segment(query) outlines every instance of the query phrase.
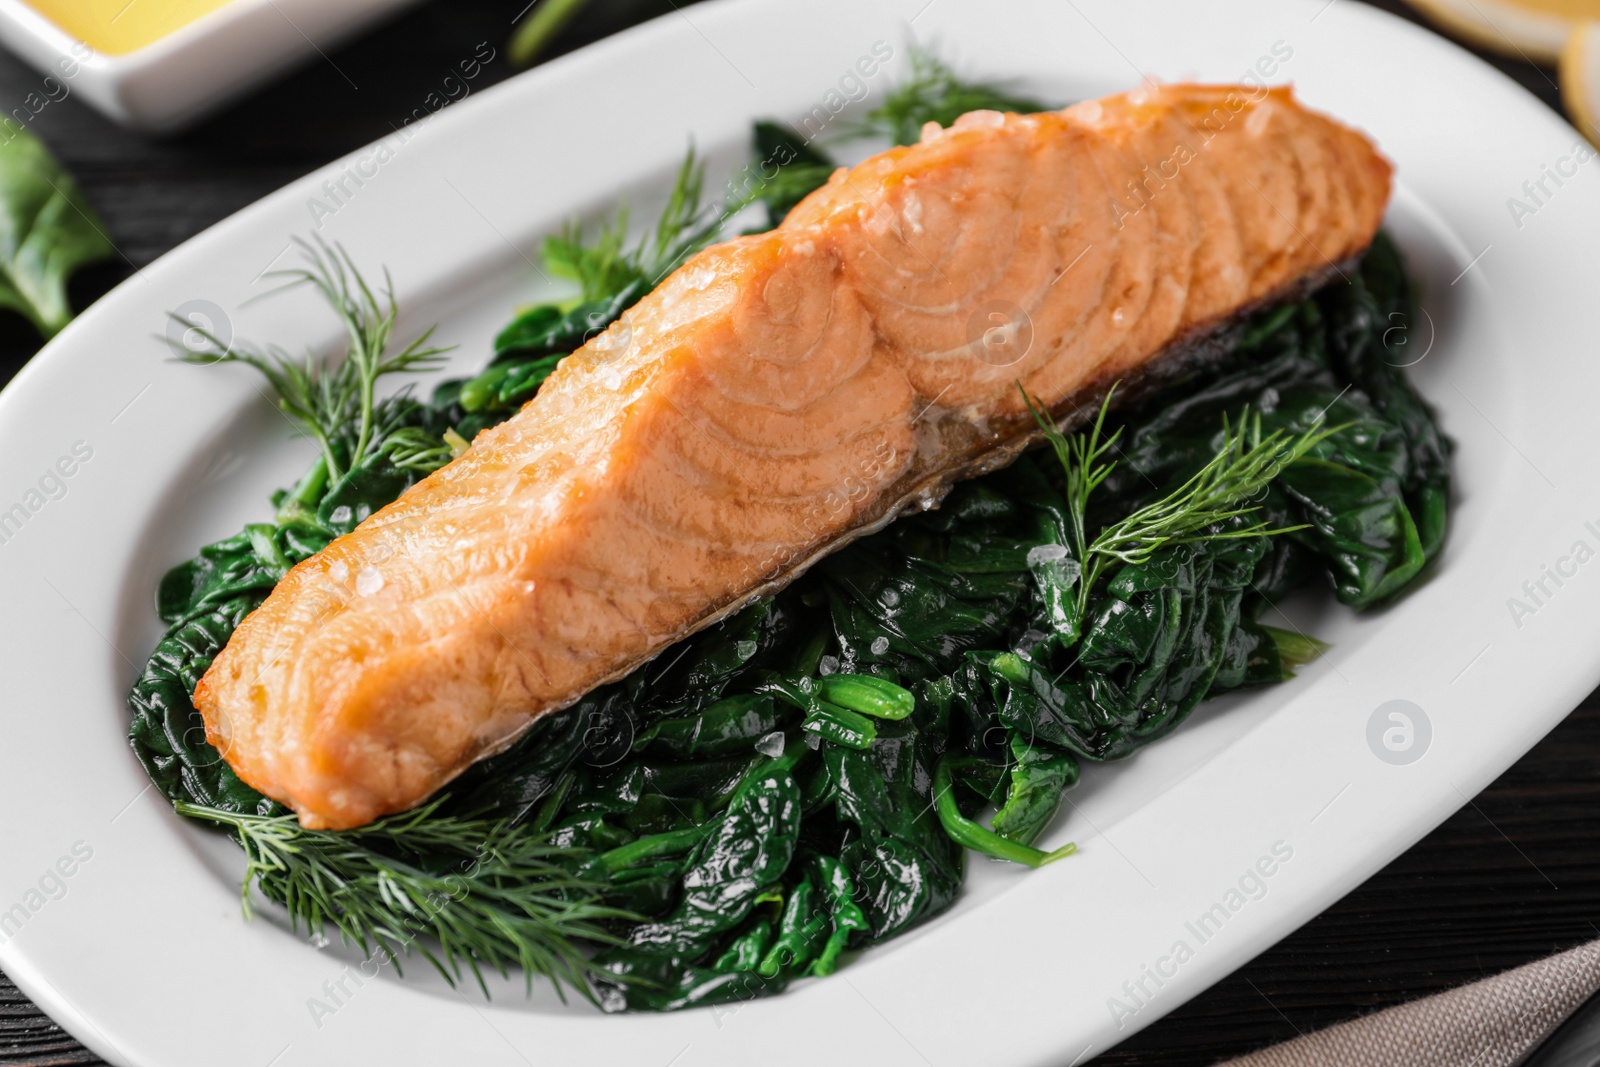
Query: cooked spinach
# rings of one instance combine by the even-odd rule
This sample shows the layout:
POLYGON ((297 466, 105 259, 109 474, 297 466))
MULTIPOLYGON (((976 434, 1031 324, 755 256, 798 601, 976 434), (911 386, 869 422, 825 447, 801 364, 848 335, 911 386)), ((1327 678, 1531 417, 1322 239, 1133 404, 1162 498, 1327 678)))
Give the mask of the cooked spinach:
POLYGON ((744 182, 744 195, 763 204, 767 211, 769 226, 777 226, 797 203, 826 182, 837 167, 831 156, 820 145, 805 142, 775 122, 765 120, 755 123, 753 131, 754 160, 747 170, 744 182))
POLYGON ((655 283, 655 268, 703 241, 692 158, 663 226, 628 254, 618 225, 588 246, 574 230, 552 248, 582 290, 576 302, 528 309, 507 329, 485 374, 438 388, 431 401, 371 398, 370 380, 432 357, 422 338, 393 358, 371 326, 392 319, 344 260, 315 259, 312 274, 350 329, 351 357, 330 371, 281 359, 244 359, 282 377, 286 405, 322 447, 312 471, 275 497, 277 518, 205 548, 162 580, 157 606, 168 628, 131 695, 133 748, 160 789, 185 814, 227 826, 250 855, 250 883, 313 932, 328 924, 368 952, 422 951, 451 981, 484 965, 551 976, 610 1010, 662 1010, 768 995, 941 913, 958 897, 968 850, 1036 866, 1071 854, 1036 848, 1085 762, 1124 758, 1174 729, 1211 695, 1282 681, 1319 646, 1259 620, 1291 588, 1318 581, 1356 610, 1384 603, 1412 584, 1445 540, 1450 448, 1385 338, 1393 317, 1412 315, 1411 295, 1395 248, 1382 236, 1347 282, 1249 321, 1224 359, 1069 438, 1045 423, 1053 448, 955 488, 939 510, 910 517, 823 560, 800 579, 538 723, 511 749, 470 769, 426 807, 346 834, 302 830, 285 809, 244 785, 209 744, 189 694, 239 622, 286 572, 448 459, 452 444, 509 415, 574 345, 655 283), (359 353, 373 374, 342 370, 359 353))

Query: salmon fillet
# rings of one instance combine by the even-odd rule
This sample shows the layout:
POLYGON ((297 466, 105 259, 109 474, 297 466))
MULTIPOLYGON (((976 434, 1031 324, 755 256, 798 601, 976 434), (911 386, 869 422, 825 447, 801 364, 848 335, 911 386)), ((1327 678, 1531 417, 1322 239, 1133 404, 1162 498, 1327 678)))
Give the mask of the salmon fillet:
POLYGON ((234 633, 193 694, 212 742, 248 784, 295 809, 305 827, 347 829, 417 804, 476 760, 505 748, 541 716, 630 671, 677 640, 789 581, 816 559, 913 507, 934 507, 952 482, 1000 467, 1037 438, 1016 383, 1069 423, 1116 379, 1156 379, 1182 355, 1203 349, 1244 314, 1323 280, 1372 241, 1390 196, 1391 168, 1363 135, 1297 104, 1290 90, 1172 84, 1029 116, 979 112, 836 174, 771 232, 731 240, 698 253, 616 324, 568 358, 520 413, 289 574, 234 633))

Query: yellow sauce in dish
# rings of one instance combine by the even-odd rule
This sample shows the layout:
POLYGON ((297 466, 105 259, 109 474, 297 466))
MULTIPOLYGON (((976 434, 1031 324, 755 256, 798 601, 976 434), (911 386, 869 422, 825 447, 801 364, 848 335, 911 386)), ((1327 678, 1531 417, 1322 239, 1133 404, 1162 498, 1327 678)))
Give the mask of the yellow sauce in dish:
POLYGON ((68 33, 102 54, 121 55, 135 51, 163 38, 229 2, 229 0, 24 0, 27 4, 68 33))

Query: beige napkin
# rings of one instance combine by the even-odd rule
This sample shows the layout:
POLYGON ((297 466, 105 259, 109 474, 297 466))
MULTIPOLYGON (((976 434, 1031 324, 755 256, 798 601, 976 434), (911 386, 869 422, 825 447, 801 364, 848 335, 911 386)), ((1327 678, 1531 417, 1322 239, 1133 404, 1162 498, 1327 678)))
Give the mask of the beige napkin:
POLYGON ((1481 981, 1347 1022, 1227 1062, 1223 1067, 1510 1067, 1549 1034, 1600 987, 1600 944, 1600 940, 1481 981))

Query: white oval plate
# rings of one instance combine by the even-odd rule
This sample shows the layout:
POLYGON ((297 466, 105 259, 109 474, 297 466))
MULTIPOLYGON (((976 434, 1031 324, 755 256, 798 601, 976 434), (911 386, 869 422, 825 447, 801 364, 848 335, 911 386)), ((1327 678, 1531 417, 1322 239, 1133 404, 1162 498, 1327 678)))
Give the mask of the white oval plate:
POLYGON ((0 725, 0 965, 57 1020, 110 1061, 136 1065, 666 1063, 1064 1064, 1082 1061, 1175 1007, 1318 913, 1462 805, 1554 725, 1600 679, 1600 491, 1592 466, 1600 339, 1591 286, 1600 273, 1600 161, 1575 162, 1576 133, 1498 73, 1428 33, 1355 3, 903 0, 763 0, 698 5, 574 54, 466 102, 382 151, 368 149, 284 188, 144 269, 71 325, 0 395, 0 604, 0 661, 6 693, 0 725), (310 458, 243 369, 176 366, 156 340, 166 310, 205 300, 225 310, 236 336, 332 348, 337 327, 308 294, 246 304, 272 284, 262 272, 291 264, 289 237, 318 232, 393 273, 410 330, 437 320, 464 368, 482 365, 493 330, 538 287, 536 238, 629 188, 659 191, 690 137, 721 165, 740 159, 752 117, 826 117, 835 92, 877 99, 904 71, 907 29, 978 72, 1063 101, 1132 87, 1140 77, 1293 80, 1307 102, 1368 129, 1397 164, 1402 185, 1390 221, 1425 286, 1426 321, 1411 325, 1417 379, 1459 444, 1456 527, 1438 573, 1393 609, 1363 617, 1315 601, 1301 613, 1335 649, 1284 687, 1210 705, 1173 737, 1120 766, 1091 768, 1053 838, 1079 840, 1083 854, 1035 873, 974 860, 969 890, 950 914, 820 980, 765 1002, 665 1016, 611 1017, 502 985, 493 1000, 447 989, 422 966, 362 979, 354 955, 313 947, 270 916, 241 922, 233 846, 181 822, 147 783, 124 742, 124 693, 157 636, 151 593, 162 570, 268 511, 266 493, 292 479, 310 458), (870 79, 848 73, 882 41, 895 55, 870 79), (1412 702, 1410 749, 1402 723, 1377 710, 1394 699, 1412 702))

